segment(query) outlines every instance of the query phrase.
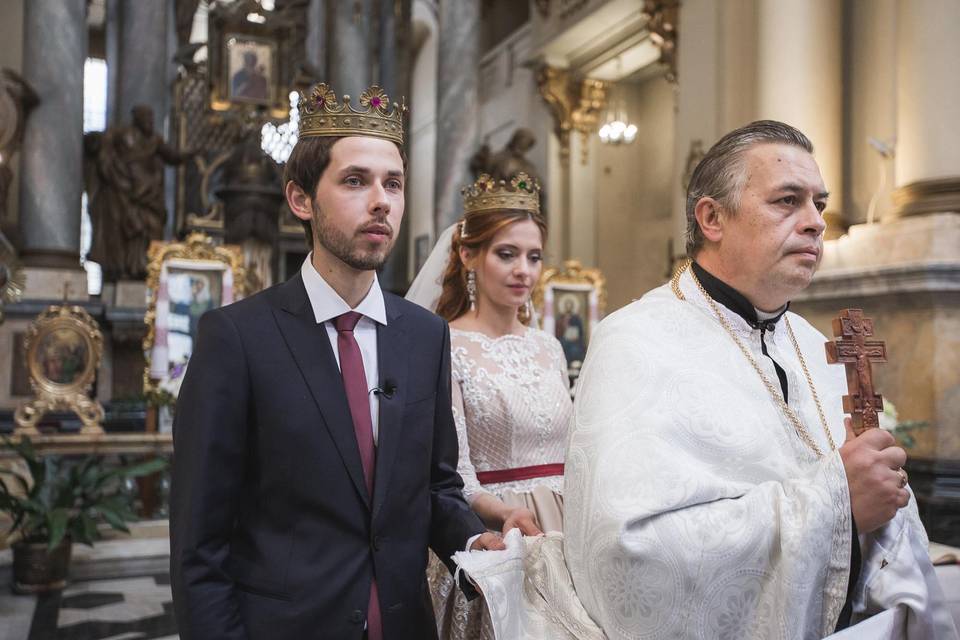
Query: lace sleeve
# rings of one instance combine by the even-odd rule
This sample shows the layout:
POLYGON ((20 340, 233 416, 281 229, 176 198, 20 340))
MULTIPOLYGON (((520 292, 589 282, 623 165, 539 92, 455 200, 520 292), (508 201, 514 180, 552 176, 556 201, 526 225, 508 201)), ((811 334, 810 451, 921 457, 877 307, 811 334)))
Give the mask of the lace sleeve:
POLYGON ((547 334, 550 344, 556 366, 560 373, 563 382, 565 386, 569 387, 570 382, 568 364, 562 347, 559 340, 547 334))
POLYGON ((472 503, 479 494, 486 493, 482 488, 477 478, 475 470, 470 458, 470 454, 461 384, 454 372, 452 383, 452 409, 457 432, 459 453, 458 466, 458 471, 464 483, 463 494, 468 503, 472 503))

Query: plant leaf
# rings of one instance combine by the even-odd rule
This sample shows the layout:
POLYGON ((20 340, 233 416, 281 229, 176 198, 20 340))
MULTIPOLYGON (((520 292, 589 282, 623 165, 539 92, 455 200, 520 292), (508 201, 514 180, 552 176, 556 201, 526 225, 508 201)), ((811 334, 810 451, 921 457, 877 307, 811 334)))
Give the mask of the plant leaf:
POLYGON ((114 529, 129 533, 129 529, 126 524, 121 514, 114 510, 104 506, 100 506, 97 510, 106 522, 114 529))
POLYGON ((51 511, 47 518, 47 527, 49 534, 49 540, 48 549, 52 550, 58 546, 65 536, 70 513, 65 509, 58 508, 51 511))
POLYGON ((114 478, 130 478, 143 476, 152 474, 162 470, 168 466, 166 460, 162 458, 154 458, 139 463, 115 468, 103 473, 101 481, 114 478))
POLYGON ((90 546, 100 537, 97 529, 95 520, 86 512, 81 512, 74 521, 73 531, 74 541, 90 546))
POLYGON ((167 461, 159 457, 139 463, 120 468, 116 470, 118 475, 124 477, 139 477, 149 475, 167 468, 167 461))

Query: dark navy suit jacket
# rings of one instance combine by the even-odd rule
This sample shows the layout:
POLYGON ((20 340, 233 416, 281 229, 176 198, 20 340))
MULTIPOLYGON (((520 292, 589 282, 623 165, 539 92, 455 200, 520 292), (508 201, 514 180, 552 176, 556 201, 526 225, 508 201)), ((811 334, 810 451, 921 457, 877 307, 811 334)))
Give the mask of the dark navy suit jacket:
POLYGON ((204 315, 176 408, 171 506, 171 569, 174 605, 183 640, 247 639, 251 640, 358 639, 363 635, 371 579, 376 574, 386 640, 434 638, 436 634, 425 578, 428 546, 446 561, 484 527, 462 498, 462 480, 456 471, 458 443, 451 410, 449 329, 444 321, 416 305, 384 292, 387 326, 378 325, 377 346, 380 387, 394 386, 392 397, 381 396, 374 493, 368 495, 343 383, 324 326, 316 323, 300 274, 287 282, 204 315))

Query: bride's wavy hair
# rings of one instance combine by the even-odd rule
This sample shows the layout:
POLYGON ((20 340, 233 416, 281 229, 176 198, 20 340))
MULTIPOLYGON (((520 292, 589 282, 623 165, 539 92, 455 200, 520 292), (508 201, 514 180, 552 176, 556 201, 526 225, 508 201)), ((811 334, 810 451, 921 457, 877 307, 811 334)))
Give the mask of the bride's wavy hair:
MULTIPOLYGON (((454 229, 446 268, 441 279, 442 290, 436 309, 437 314, 449 322, 461 316, 469 310, 470 305, 467 290, 467 270, 460 257, 461 246, 475 250, 479 256, 484 256, 489 249, 496 234, 510 225, 527 220, 533 221, 540 230, 542 242, 546 244, 547 228, 543 215, 526 210, 512 209, 493 210, 470 212, 454 229)), ((518 311, 518 317, 523 324, 528 324, 531 318, 523 305, 518 311)))

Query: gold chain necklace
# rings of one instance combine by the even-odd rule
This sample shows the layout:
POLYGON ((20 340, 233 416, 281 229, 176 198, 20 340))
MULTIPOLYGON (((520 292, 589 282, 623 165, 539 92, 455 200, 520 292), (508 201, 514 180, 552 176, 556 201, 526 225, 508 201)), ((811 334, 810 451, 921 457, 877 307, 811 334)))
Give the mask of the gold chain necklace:
MULTIPOLYGON (((783 399, 783 394, 777 391, 746 347, 738 337, 712 298, 703 287, 696 275, 691 269, 691 277, 722 326, 755 370, 771 396, 794 427, 797 433, 819 459, 824 454, 793 410, 783 399)), ((831 451, 836 450, 836 445, 829 430, 821 404, 811 376, 788 319, 785 315, 784 321, 788 334, 804 373, 818 412, 819 417, 828 441, 831 451)), ((679 286, 680 275, 691 266, 692 261, 688 259, 676 270, 671 280, 671 288, 679 300, 686 299, 679 286)))

